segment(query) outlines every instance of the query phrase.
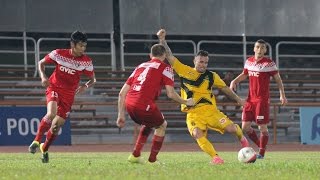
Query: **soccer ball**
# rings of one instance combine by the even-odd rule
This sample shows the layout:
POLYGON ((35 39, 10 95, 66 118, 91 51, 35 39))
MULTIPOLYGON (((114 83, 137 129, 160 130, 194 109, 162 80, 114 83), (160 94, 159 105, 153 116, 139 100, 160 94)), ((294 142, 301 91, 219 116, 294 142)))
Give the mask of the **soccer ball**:
POLYGON ((256 160, 256 153, 252 147, 245 147, 241 149, 238 153, 238 160, 243 163, 254 163, 256 160))

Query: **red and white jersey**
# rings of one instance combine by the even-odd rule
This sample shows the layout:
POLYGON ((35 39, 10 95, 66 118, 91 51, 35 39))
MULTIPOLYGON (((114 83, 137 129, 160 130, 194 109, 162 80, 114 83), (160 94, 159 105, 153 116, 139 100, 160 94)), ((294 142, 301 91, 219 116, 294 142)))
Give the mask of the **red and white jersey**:
POLYGON ((151 104, 152 106, 159 95, 160 95, 162 87, 166 85, 174 86, 174 76, 172 68, 167 64, 157 59, 153 59, 141 64, 135 69, 126 82, 126 84, 131 86, 129 91, 126 97, 126 104, 134 105, 142 108, 150 108, 151 104))
POLYGON ((79 57, 74 57, 71 53, 71 49, 57 49, 52 51, 52 52, 45 56, 45 61, 49 63, 54 63, 56 66, 54 71, 50 77, 49 79, 50 83, 50 86, 53 87, 64 89, 64 91, 69 92, 75 92, 78 86, 80 79, 80 75, 83 74, 87 75, 88 77, 92 77, 94 73, 92 61, 87 55, 83 55, 79 57))
POLYGON ((257 63, 255 60, 255 56, 248 58, 245 63, 243 73, 249 76, 249 86, 248 101, 253 102, 255 102, 263 100, 269 100, 269 93, 270 77, 278 73, 278 69, 277 69, 276 65, 271 59, 264 57, 260 60, 257 63))

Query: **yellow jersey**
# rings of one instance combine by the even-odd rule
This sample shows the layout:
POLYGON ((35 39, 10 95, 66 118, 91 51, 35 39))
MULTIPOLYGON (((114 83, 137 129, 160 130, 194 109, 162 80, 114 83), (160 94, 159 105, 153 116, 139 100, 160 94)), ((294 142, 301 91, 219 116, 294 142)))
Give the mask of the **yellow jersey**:
POLYGON ((188 107, 182 103, 181 107, 181 111, 186 112, 197 109, 199 107, 206 105, 213 105, 216 109, 216 101, 214 95, 212 91, 213 86, 218 88, 222 88, 226 86, 225 82, 223 81, 217 73, 206 70, 206 72, 202 73, 199 72, 195 69, 189 66, 182 64, 176 57, 172 66, 175 71, 180 78, 181 86, 181 97, 184 99, 193 98, 196 105, 193 107, 188 107))

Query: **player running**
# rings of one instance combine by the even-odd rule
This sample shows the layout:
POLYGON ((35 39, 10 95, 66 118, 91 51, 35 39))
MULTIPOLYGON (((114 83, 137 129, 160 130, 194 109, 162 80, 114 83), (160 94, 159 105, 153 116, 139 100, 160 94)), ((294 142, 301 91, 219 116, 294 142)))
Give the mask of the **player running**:
POLYGON ((75 95, 83 92, 90 87, 96 82, 92 61, 88 56, 84 54, 87 46, 87 36, 85 33, 78 31, 74 31, 71 36, 70 49, 56 49, 44 57, 38 64, 41 81, 43 87, 46 87, 47 113, 42 119, 34 140, 29 147, 29 153, 35 153, 39 147, 42 154, 42 163, 49 163, 49 157, 48 150, 50 146, 56 138, 60 129, 63 125, 71 109, 71 107, 74 101, 75 95), (55 64, 55 69, 48 80, 45 72, 45 66, 48 64, 55 64), (80 74, 84 74, 90 78, 85 84, 79 86, 80 78, 80 74), (45 143, 40 143, 45 132, 47 132, 45 143))

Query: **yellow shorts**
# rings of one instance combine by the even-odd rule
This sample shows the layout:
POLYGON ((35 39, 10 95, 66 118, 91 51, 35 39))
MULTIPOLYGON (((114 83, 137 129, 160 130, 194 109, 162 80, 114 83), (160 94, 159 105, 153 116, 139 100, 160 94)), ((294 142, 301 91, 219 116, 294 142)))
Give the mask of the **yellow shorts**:
POLYGON ((228 125, 233 124, 233 122, 223 113, 219 111, 216 107, 208 105, 205 105, 192 110, 188 112, 187 117, 187 126, 190 134, 192 135, 193 129, 198 128, 205 131, 205 132, 209 129, 211 129, 223 134, 225 129, 228 125))

